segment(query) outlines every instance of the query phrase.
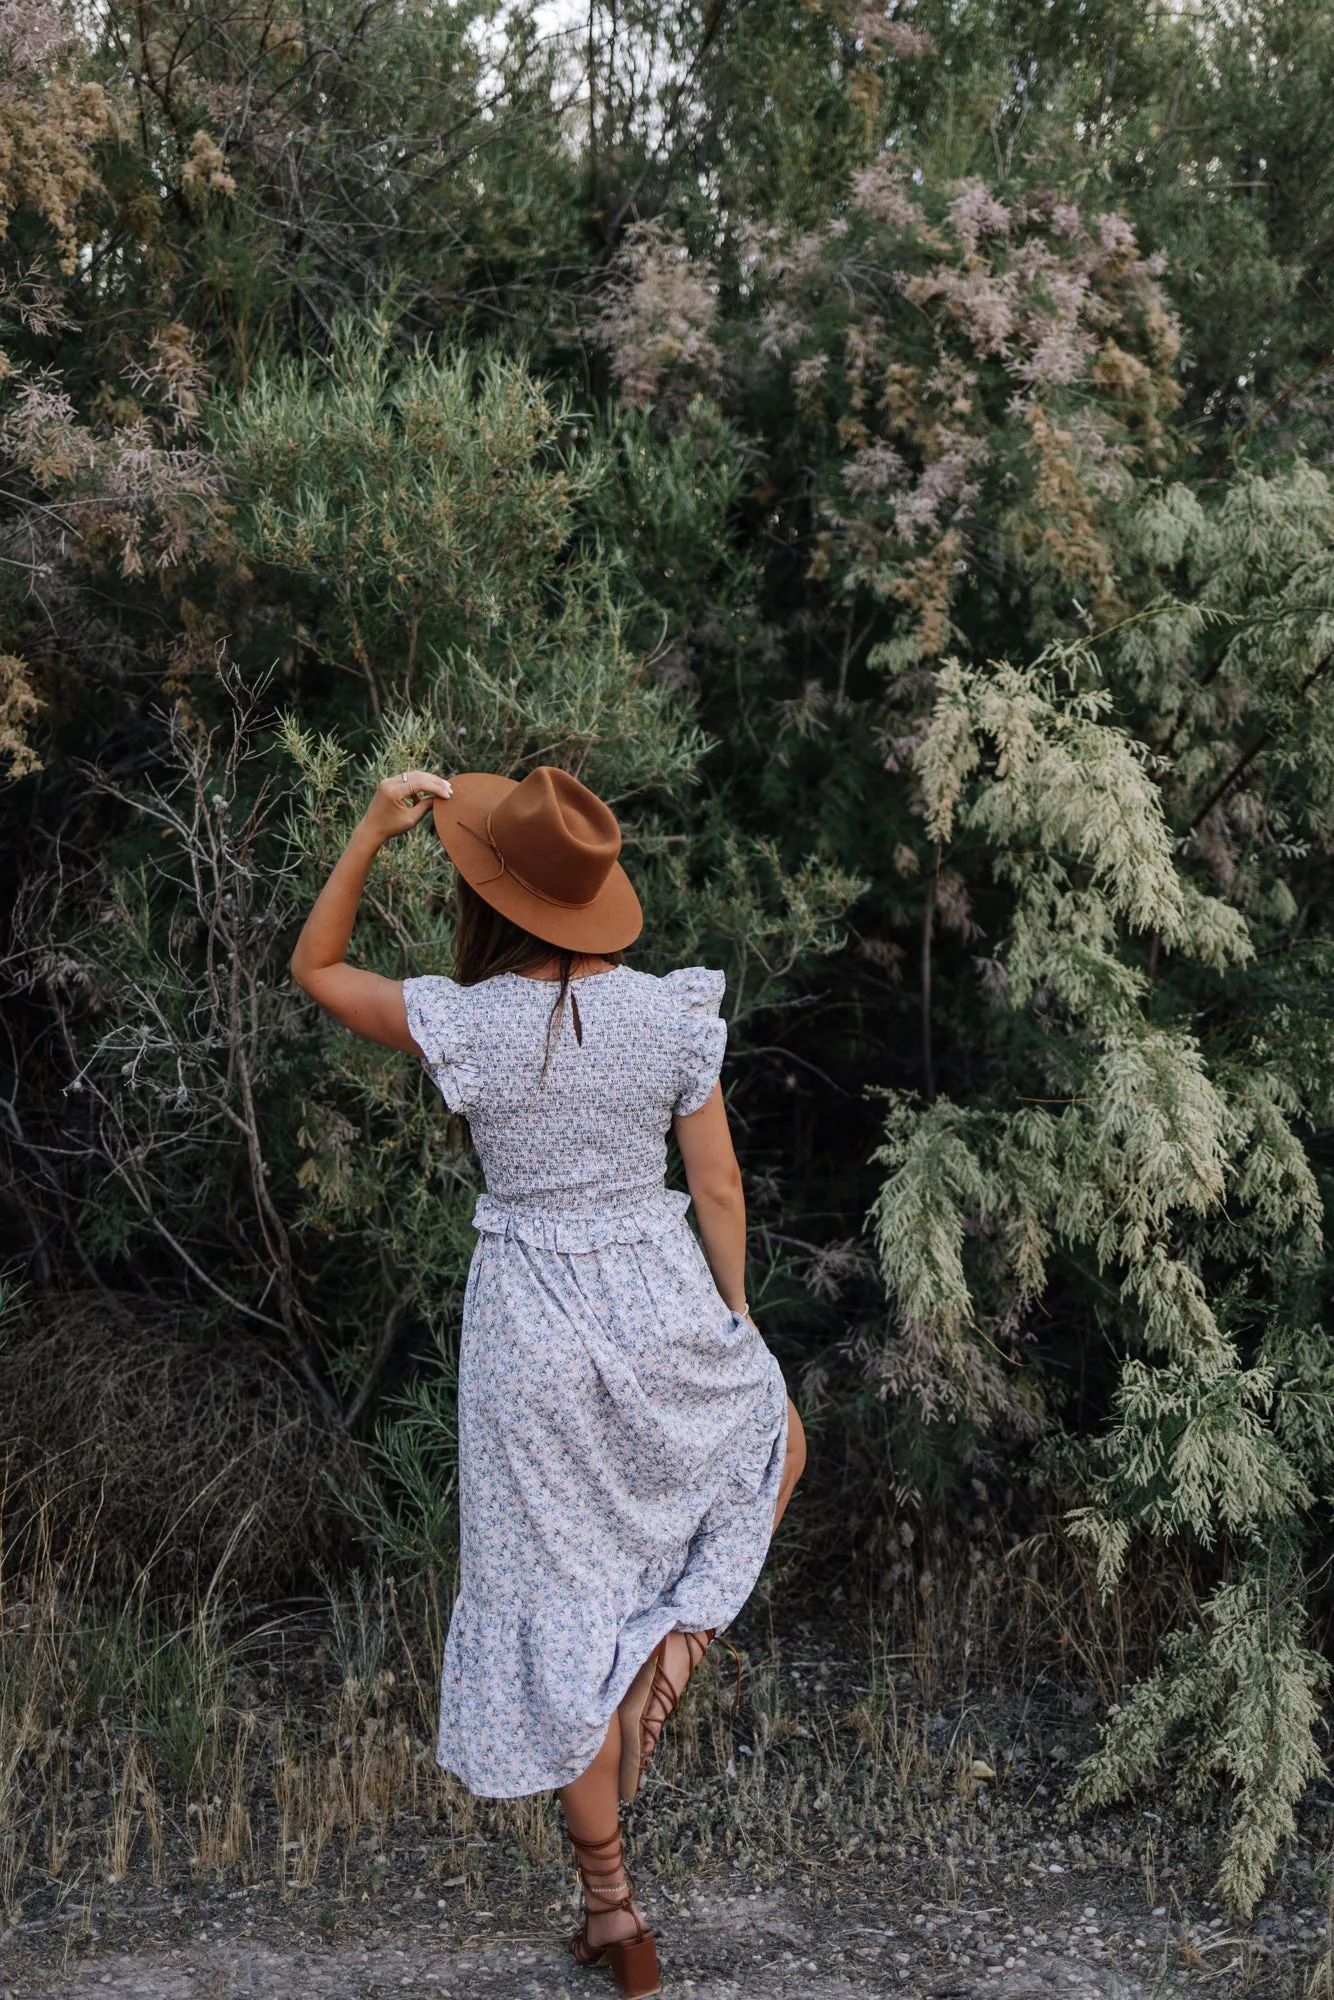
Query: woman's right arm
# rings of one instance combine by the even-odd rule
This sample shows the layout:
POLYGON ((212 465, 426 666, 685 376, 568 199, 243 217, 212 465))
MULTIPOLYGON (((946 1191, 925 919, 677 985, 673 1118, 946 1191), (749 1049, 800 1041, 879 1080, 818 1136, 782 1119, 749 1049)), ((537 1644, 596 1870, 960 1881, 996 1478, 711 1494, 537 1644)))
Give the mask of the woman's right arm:
POLYGON ((746 1212, 741 1176, 732 1141, 721 1086, 716 1084, 711 1096, 697 1112, 674 1118, 673 1129, 680 1151, 705 1255, 719 1292, 729 1308, 736 1312, 746 1308, 745 1273, 746 1212))
POLYGON ((293 980, 313 999, 345 1027, 371 1041, 411 1054, 422 1054, 409 1033, 401 982, 346 964, 346 952, 370 868, 382 844, 417 825, 431 811, 433 798, 453 795, 448 780, 417 770, 382 782, 319 895, 297 941, 291 962, 293 980))

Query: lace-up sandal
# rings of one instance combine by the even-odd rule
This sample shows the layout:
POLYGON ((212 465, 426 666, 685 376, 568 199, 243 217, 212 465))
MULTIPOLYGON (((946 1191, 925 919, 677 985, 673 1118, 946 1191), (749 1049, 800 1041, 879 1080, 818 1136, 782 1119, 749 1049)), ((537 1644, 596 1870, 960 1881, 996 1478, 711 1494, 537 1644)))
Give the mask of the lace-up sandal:
POLYGON ((620 1829, 602 1842, 585 1841, 569 1835, 576 1853, 585 1899, 585 1923, 572 1937, 569 1950, 578 1963, 587 1967, 610 1967, 621 2000, 645 2000, 662 1992, 654 1933, 646 1929, 634 1906, 634 1877, 624 1868, 620 1829), (636 1925, 636 1936, 596 1946, 590 1942, 587 1930, 589 1895, 598 1897, 597 1913, 623 1910, 632 1916, 636 1925), (616 1879, 609 1881, 589 1879, 611 1873, 616 1879))
POLYGON ((619 1707, 622 1737, 619 1789, 622 1799, 632 1800, 637 1793, 664 1726, 680 1705, 693 1674, 715 1636, 714 1630, 667 1635, 645 1661, 619 1707), (667 1638, 680 1635, 686 1642, 688 1662, 686 1677, 678 1688, 667 1675, 665 1665, 667 1638))

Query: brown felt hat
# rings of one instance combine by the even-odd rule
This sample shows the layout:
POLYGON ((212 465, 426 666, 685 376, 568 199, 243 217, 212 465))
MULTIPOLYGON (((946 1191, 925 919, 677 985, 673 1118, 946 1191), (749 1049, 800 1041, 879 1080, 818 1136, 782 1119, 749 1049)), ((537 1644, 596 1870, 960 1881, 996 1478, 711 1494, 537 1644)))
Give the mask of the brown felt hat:
POLYGON ((526 931, 558 948, 597 954, 622 950, 639 935, 644 919, 636 892, 618 861, 622 834, 613 812, 573 776, 558 768, 541 766, 519 781, 488 773, 465 773, 451 777, 452 797, 434 802, 434 824, 440 839, 463 879, 490 905, 526 931))

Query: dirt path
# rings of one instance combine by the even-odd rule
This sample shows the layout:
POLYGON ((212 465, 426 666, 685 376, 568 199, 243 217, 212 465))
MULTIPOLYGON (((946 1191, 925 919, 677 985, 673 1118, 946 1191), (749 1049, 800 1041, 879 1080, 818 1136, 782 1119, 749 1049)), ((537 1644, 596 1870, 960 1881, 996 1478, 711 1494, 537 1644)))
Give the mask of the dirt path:
MULTIPOLYGON (((1247 1930, 1220 1921, 1196 1922, 1094 1900, 1087 1883, 1016 1894, 1007 1906, 967 1892, 948 1905, 915 1900, 900 1890, 871 1897, 861 1883, 842 1908, 779 1891, 749 1895, 702 1894, 669 1910, 656 1910, 666 1994, 698 2000, 862 2000, 869 1994, 912 2000, 1156 2000, 1198 1988, 1212 1995, 1298 2000, 1324 1936, 1323 1912, 1315 1909, 1281 1921, 1280 1930, 1247 1930)), ((562 1949, 565 1912, 553 1904, 526 1928, 476 1909, 467 1929, 426 1899, 399 1911, 335 1918, 331 1935, 302 1929, 296 1913, 259 1907, 244 1891, 188 1908, 145 1905, 79 1940, 68 1923, 21 1927, 0 1944, 0 1990, 7 2000, 87 2000, 98 1994, 156 2000, 360 2000, 406 1994, 424 2000, 612 2000, 608 1976, 575 1969, 562 1949)))
MULTIPOLYGON (((789 1640, 751 1633, 752 1683, 737 1714, 720 1679, 705 1674, 626 1823, 659 1942, 667 2000, 891 2000, 1177 2000, 1304 2000, 1330 1939, 1332 1794, 1313 1786, 1256 1920, 1241 1925, 1213 1899, 1225 1828, 1217 1808, 1185 1819, 1143 1799, 1074 1824, 1061 1817, 1062 1787, 1096 1732, 1095 1705, 1057 1684, 965 1696, 934 1713, 858 1648, 857 1632, 798 1625, 789 1640)), ((235 1800, 250 1841, 229 1866, 204 1861, 201 1809, 173 1794, 154 1795, 163 1831, 156 1848, 126 1815, 126 1773, 87 1744, 57 1873, 42 1868, 47 1828, 37 1828, 14 1927, 0 1931, 0 2000, 383 2000, 615 2000, 608 1974, 577 1969, 565 1948, 575 1920, 569 1859, 550 1803, 490 1806, 433 1783, 427 1740, 399 1767, 385 1761, 413 1736, 380 1712, 340 1735, 328 1727, 330 1693, 315 1681, 305 1697, 280 1676, 283 1728, 305 1717, 304 1763, 257 1751, 235 1800), (346 1786, 355 1767, 361 1804, 354 1839, 332 1818, 320 1773, 346 1786), (311 1775, 312 1791, 277 1793, 295 1772, 311 1775)))

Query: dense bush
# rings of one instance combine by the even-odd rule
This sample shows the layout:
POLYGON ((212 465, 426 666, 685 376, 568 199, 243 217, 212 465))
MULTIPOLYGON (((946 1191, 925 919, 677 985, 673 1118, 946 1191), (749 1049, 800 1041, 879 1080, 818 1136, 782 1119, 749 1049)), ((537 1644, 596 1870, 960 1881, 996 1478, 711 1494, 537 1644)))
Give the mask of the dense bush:
MULTIPOLYGON (((319 1419, 296 1381, 261 1340, 211 1327, 196 1314, 146 1299, 97 1293, 73 1294, 8 1318, 0 1351, 0 1404, 6 1412, 0 1454, 9 1523, 38 1530, 42 1555, 63 1562, 71 1575, 91 1574, 135 1602, 167 1593, 255 1605, 274 1602, 347 1539, 329 1475, 348 1486, 356 1476, 353 1448, 345 1435, 319 1419)), ((16 1537, 15 1567, 34 1552, 16 1537)))
MULTIPOLYGON (((1220 1773, 1235 1789, 1226 1891, 1251 1906, 1309 1773, 1324 1666, 1311 1640, 1334 1448, 1334 1353, 1325 1334, 1330 1025, 1327 916, 1334 746, 1329 373, 1323 348, 1334 153, 1297 51, 1329 43, 1325 1, 1179 17, 1106 0, 1093 7, 630 6, 542 37, 529 10, 323 3, 280 30, 265 11, 107 6, 84 38, 28 0, 0 45, 0 195, 4 216, 0 725, 13 870, 5 1132, 16 1243, 35 1297, 136 1282, 170 1314, 202 1303, 278 1355, 328 1423, 379 1441, 358 1509, 401 1559, 449 1560, 452 1351, 475 1177, 414 1069, 316 1021, 284 979, 294 922, 376 776, 396 766, 568 764, 616 802, 653 922, 641 961, 723 963, 764 1318, 818 1434, 817 1465, 845 1467, 863 1545, 882 1546, 886 1510, 1023 1483, 1062 1509, 1113 1591, 1131 1548, 1192 1564, 1202 1599, 1112 1721, 1081 1795, 1106 1800, 1173 1759, 1187 1792, 1220 1773)), ((384 855, 355 947, 387 971, 448 963, 446 871, 427 837, 384 855)))

